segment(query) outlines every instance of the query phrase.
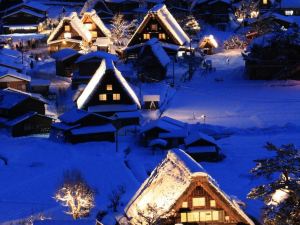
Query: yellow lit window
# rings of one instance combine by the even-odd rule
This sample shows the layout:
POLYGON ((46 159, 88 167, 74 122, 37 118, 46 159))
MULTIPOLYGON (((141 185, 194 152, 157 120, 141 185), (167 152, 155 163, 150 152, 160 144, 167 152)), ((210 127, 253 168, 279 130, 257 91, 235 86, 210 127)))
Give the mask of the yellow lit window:
POLYGON ((120 100, 120 94, 119 93, 115 93, 114 95, 113 93, 113 100, 117 101, 120 100))
POLYGON ((204 197, 201 197, 197 198, 193 198, 193 206, 196 207, 201 206, 205 206, 205 198, 204 197))
POLYGON ((183 202, 182 204, 182 208, 188 208, 188 202, 183 202))
POLYGON ((150 38, 150 34, 149 33, 145 33, 144 35, 143 33, 143 39, 145 40, 149 40, 150 38))
POLYGON ((210 200, 210 206, 212 207, 216 207, 216 201, 214 200, 210 200))
POLYGON ((229 216, 225 216, 225 221, 229 221, 230 219, 230 217, 229 216))
POLYGON ((219 211, 212 211, 212 220, 214 221, 218 221, 220 219, 219 215, 219 211))
POLYGON ((65 27, 64 27, 66 32, 70 32, 71 31, 71 27, 69 25, 65 25, 65 27))
POLYGON ((188 215, 188 222, 195 222, 199 221, 199 212, 195 211, 197 212, 189 212, 188 215))
POLYGON ((159 33, 159 39, 161 40, 165 40, 166 38, 166 37, 165 33, 159 33))
POLYGON ((263 0, 263 4, 266 5, 268 4, 268 0, 263 0))
POLYGON ((100 94, 99 96, 99 100, 102 101, 107 101, 107 95, 105 94, 100 94))
POLYGON ((107 84, 109 85, 106 85, 106 90, 108 91, 112 91, 113 89, 112 85, 111 84, 107 84))
POLYGON ((187 214, 185 213, 181 213, 181 222, 187 222, 187 214))
POLYGON ((90 31, 93 30, 93 24, 91 23, 87 23, 83 25, 90 31))
POLYGON ((90 31, 92 38, 97 38, 98 37, 97 32, 98 31, 90 31))

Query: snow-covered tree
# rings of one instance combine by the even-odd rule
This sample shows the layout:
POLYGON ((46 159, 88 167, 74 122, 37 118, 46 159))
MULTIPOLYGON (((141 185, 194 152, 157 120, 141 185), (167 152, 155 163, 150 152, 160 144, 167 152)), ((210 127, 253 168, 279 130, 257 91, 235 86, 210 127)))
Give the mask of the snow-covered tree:
POLYGON ((130 225, 169 225, 174 224, 175 214, 175 212, 173 211, 162 213, 162 209, 156 205, 147 204, 146 208, 143 210, 138 209, 137 212, 138 216, 136 220, 134 221, 130 221, 130 225))
POLYGON ((242 37, 238 35, 235 35, 231 37, 227 40, 225 40, 223 45, 226 50, 231 49, 244 49, 247 45, 248 44, 246 40, 242 37))
POLYGON ((264 201, 265 205, 263 209, 263 221, 265 225, 295 225, 300 224, 300 150, 291 144, 278 147, 268 142, 265 148, 269 151, 273 153, 274 157, 256 160, 256 167, 251 170, 252 174, 257 177, 265 177, 272 180, 270 183, 262 185, 252 189, 248 196, 249 198, 256 199, 260 199, 264 201))
POLYGON ((118 13, 118 14, 115 15, 112 20, 111 38, 113 43, 120 46, 125 45, 125 44, 129 39, 133 33, 137 26, 137 21, 135 20, 131 20, 133 21, 129 22, 124 19, 124 15, 118 13))
POLYGON ((244 19, 249 18, 257 18, 259 13, 259 0, 243 0, 239 2, 236 8, 235 13, 236 20, 240 22, 244 21, 244 19))
POLYGON ((191 15, 187 17, 183 22, 183 27, 184 31, 190 35, 196 35, 200 30, 201 29, 199 24, 198 22, 193 15, 191 15))
POLYGON ((83 178, 80 172, 75 170, 71 170, 73 171, 68 171, 64 174, 64 178, 62 186, 58 189, 54 197, 56 201, 60 202, 63 206, 68 208, 68 211, 66 211, 66 214, 72 215, 73 219, 77 219, 81 217, 85 217, 89 215, 90 211, 94 206, 94 192, 90 186, 86 182, 83 178))

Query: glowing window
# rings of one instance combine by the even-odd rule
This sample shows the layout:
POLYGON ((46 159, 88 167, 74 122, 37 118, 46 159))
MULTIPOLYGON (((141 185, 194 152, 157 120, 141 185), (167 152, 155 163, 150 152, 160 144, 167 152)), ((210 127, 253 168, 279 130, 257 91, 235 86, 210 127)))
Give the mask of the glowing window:
POLYGON ((113 93, 113 100, 117 101, 120 100, 120 94, 119 93, 115 93, 114 95, 113 93))
POLYGON ((230 219, 230 217, 229 216, 225 216, 225 221, 229 221, 230 219))
POLYGON ((64 29, 65 29, 66 32, 70 32, 71 31, 71 27, 69 25, 65 25, 64 29))
POLYGON ((210 206, 212 207, 216 207, 216 201, 214 200, 210 200, 210 206))
POLYGON ((220 219, 219 215, 219 211, 212 211, 212 220, 214 221, 218 221, 220 219))
POLYGON ((102 101, 107 101, 107 95, 105 94, 100 94, 99 96, 99 100, 102 101))
POLYGON ((166 38, 166 37, 165 33, 159 33, 159 39, 161 40, 165 40, 166 38))
POLYGON ((92 38, 97 38, 98 36, 97 31, 90 31, 92 38))
POLYGON ((197 211, 195 212, 189 212, 188 215, 188 222, 195 222, 199 221, 199 212, 197 211))
POLYGON ((71 33, 69 32, 65 32, 64 35, 65 40, 66 39, 70 39, 71 37, 71 33))
POLYGON ((183 202, 182 204, 182 208, 188 208, 188 202, 183 202))
POLYGON ((149 40, 150 38, 150 34, 146 33, 144 34, 143 35, 143 39, 145 40, 149 40))
POLYGON ((87 23, 83 25, 90 31, 93 30, 93 24, 91 23, 87 23))
POLYGON ((285 15, 288 16, 292 16, 294 14, 293 10, 285 10, 285 15))
POLYGON ((201 197, 197 198, 193 198, 193 206, 196 207, 201 206, 205 206, 205 198, 204 197, 201 197))
POLYGON ((263 0, 263 4, 266 5, 268 4, 268 0, 263 0))
POLYGON ((106 84, 106 90, 110 91, 113 90, 112 84, 108 84, 107 86, 106 84))
POLYGON ((187 214, 185 213, 181 213, 181 222, 187 222, 187 214))

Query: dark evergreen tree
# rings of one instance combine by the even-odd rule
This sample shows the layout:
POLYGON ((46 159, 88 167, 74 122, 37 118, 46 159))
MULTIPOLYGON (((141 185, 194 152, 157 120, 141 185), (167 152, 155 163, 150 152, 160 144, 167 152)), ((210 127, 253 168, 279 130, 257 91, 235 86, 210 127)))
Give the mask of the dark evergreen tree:
POLYGON ((270 183, 262 185, 252 189, 248 196, 250 199, 259 199, 263 200, 265 204, 263 210, 263 223, 266 225, 300 225, 300 150, 291 144, 278 147, 268 142, 265 147, 268 151, 272 152, 274 156, 269 158, 255 160, 257 166, 250 171, 255 177, 265 177, 272 180, 270 183))

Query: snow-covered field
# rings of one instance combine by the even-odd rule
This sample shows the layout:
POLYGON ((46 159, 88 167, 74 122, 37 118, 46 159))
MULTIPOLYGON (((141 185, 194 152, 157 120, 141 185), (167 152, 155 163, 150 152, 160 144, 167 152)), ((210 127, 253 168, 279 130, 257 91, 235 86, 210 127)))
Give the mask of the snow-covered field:
MULTIPOLYGON (((261 203, 253 200, 247 200, 246 196, 250 189, 263 181, 254 179, 249 175, 249 171, 254 165, 253 160, 262 157, 267 156, 268 152, 262 149, 267 140, 277 144, 294 143, 299 146, 300 124, 300 119, 298 115, 300 111, 300 82, 294 81, 248 81, 243 75, 243 61, 239 51, 231 51, 207 57, 212 61, 216 71, 211 73, 205 73, 200 70, 194 74, 192 81, 176 84, 176 90, 171 91, 172 97, 164 114, 179 119, 192 123, 203 123, 202 115, 206 115, 206 123, 225 127, 216 129, 220 134, 225 130, 232 136, 218 140, 226 157, 221 163, 202 163, 205 169, 212 175, 227 194, 246 202, 247 206, 246 210, 249 214, 259 218, 261 203), (229 56, 229 66, 225 61, 229 56)), ((33 215, 41 213, 54 219, 64 219, 71 218, 63 213, 63 209, 53 198, 55 191, 61 182, 65 170, 76 169, 80 170, 87 181, 96 191, 96 206, 89 218, 93 219, 99 210, 107 210, 109 193, 119 185, 126 185, 126 193, 122 200, 126 204, 149 173, 164 156, 165 152, 158 152, 153 155, 149 149, 139 147, 137 143, 137 137, 129 136, 121 137, 121 143, 118 153, 114 144, 108 143, 90 143, 74 145, 55 143, 45 137, 37 137, 11 138, 0 133, 0 155, 8 159, 8 166, 4 166, 0 160, 0 224, 8 224, 12 221, 21 220, 33 215), (131 150, 124 164, 124 149, 129 145, 131 150)), ((143 92, 153 94, 154 90, 169 92, 165 88, 160 90, 159 85, 154 88, 147 90, 152 85, 142 85, 143 92)), ((114 223, 106 222, 107 225, 114 223)))

